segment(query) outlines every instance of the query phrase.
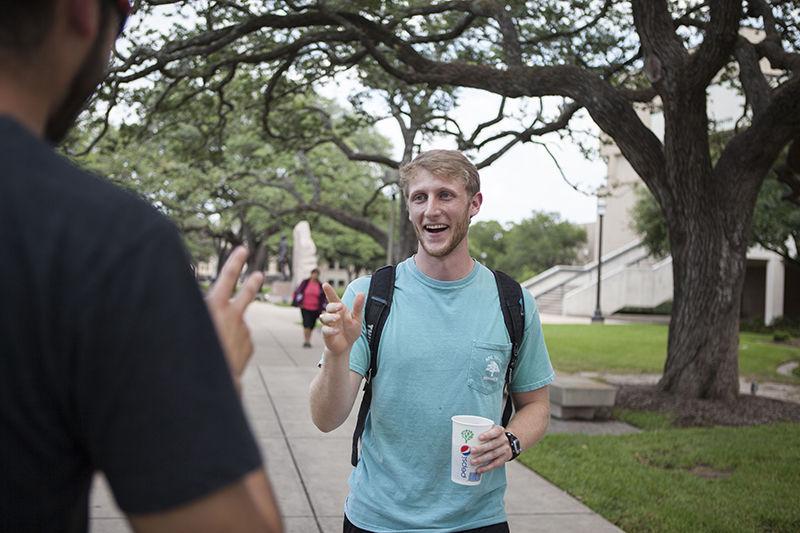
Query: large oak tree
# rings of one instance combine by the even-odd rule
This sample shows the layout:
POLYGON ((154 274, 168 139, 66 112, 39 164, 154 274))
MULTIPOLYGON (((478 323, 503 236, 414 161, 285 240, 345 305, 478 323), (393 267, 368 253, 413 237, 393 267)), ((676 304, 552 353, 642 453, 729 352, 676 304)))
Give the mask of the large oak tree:
MULTIPOLYGON (((270 70, 273 79, 256 98, 273 100, 286 80, 312 82, 345 69, 378 68, 389 76, 412 86, 477 88, 510 98, 563 97, 560 115, 517 132, 525 142, 537 134, 567 127, 574 114, 584 109, 601 129, 613 139, 654 196, 667 222, 673 258, 674 302, 665 369, 659 385, 663 390, 692 397, 733 399, 738 393, 738 317, 749 229, 759 188, 779 153, 800 134, 800 35, 797 3, 785 0, 721 0, 668 2, 664 0, 511 1, 471 0, 381 2, 313 1, 235 2, 208 0, 199 11, 200 21, 177 28, 157 44, 138 46, 120 56, 105 94, 113 98, 122 84, 156 74, 174 86, 198 78, 207 88, 219 85, 241 64, 256 64, 270 70), (707 90, 723 70, 743 94, 745 102, 737 129, 715 163, 710 159, 707 90), (663 142, 641 122, 632 104, 653 101, 663 109, 665 128, 663 142), (758 40, 741 33, 745 27, 758 31, 758 40), (766 77, 760 61, 767 60, 773 74, 766 77)), ((145 12, 165 4, 189 4, 167 0, 151 0, 138 6, 145 12)))

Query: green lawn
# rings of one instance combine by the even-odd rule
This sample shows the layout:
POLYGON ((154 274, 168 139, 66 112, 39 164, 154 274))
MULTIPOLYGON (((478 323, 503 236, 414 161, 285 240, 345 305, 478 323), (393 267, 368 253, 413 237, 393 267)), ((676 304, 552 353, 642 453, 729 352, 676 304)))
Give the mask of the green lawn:
MULTIPOLYGON (((666 355, 667 325, 630 324, 626 325, 544 325, 544 334, 553 364, 557 371, 568 373, 580 371, 604 371, 622 373, 661 373, 666 355)), ((800 348, 772 342, 770 334, 741 333, 740 338, 740 372, 742 377, 793 383, 800 383, 796 376, 782 376, 776 373, 777 366, 786 361, 800 360, 800 348)))
MULTIPOLYGON (((793 532, 800 531, 800 445, 800 424, 779 424, 741 428, 663 429, 621 436, 550 435, 520 457, 521 461, 625 530, 631 532, 756 531, 793 532)), ((643 415, 648 428, 662 425, 657 416, 643 415)))

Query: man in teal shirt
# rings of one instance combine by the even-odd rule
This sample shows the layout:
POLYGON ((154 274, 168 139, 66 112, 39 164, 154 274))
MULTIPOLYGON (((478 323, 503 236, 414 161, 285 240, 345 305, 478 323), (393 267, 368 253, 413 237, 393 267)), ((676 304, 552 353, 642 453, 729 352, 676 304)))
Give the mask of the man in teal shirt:
MULTIPOLYGON (((382 334, 378 356, 381 371, 374 377, 372 403, 363 434, 361 459, 349 479, 350 492, 345 505, 344 533, 433 532, 508 532, 503 500, 506 484, 504 463, 514 458, 512 440, 525 449, 536 443, 545 432, 549 419, 548 384, 554 379, 535 302, 525 290, 525 332, 510 387, 516 411, 507 428, 501 427, 503 380, 511 349, 492 272, 469 256, 467 235, 470 219, 479 212, 482 200, 477 169, 458 151, 436 150, 423 153, 400 170, 402 187, 419 243, 418 253, 397 265, 392 308, 382 334), (481 444, 471 449, 471 457, 482 476, 481 484, 469 487, 450 481, 452 415, 476 415, 492 419, 496 425, 479 437, 481 444)), ((369 289, 369 278, 359 278, 348 287, 341 302, 329 285, 324 287, 330 303, 321 317, 326 348, 320 370, 311 385, 311 413, 316 426, 327 433, 341 425, 348 417, 371 358, 362 325, 364 295, 369 289)))

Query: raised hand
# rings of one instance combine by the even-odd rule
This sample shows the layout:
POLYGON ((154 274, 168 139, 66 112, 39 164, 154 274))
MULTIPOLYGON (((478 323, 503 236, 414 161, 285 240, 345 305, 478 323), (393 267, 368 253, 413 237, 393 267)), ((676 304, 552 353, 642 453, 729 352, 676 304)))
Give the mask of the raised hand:
POLYGON ((262 272, 256 272, 248 277, 235 297, 231 298, 248 255, 247 248, 240 246, 232 252, 223 267, 219 277, 210 290, 206 298, 206 303, 230 368, 234 381, 238 386, 240 377, 253 351, 253 347, 249 329, 244 320, 244 314, 247 307, 254 299, 264 279, 262 272))
POLYGON ((320 317, 323 336, 326 348, 332 355, 341 355, 347 353, 361 334, 362 320, 361 316, 364 307, 365 297, 363 293, 358 294, 354 300, 352 313, 340 299, 333 288, 326 283, 322 286, 328 301, 325 312, 320 317))

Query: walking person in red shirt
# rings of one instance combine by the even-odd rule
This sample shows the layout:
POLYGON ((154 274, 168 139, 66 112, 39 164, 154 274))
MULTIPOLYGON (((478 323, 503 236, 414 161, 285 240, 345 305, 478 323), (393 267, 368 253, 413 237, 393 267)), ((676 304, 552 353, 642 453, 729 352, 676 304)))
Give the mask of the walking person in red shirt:
POLYGON ((327 300, 319 280, 319 269, 315 268, 310 272, 310 277, 303 280, 298 286, 293 295, 293 305, 300 308, 302 316, 304 340, 303 346, 307 348, 311 347, 310 339, 317 320, 327 304, 327 300))

